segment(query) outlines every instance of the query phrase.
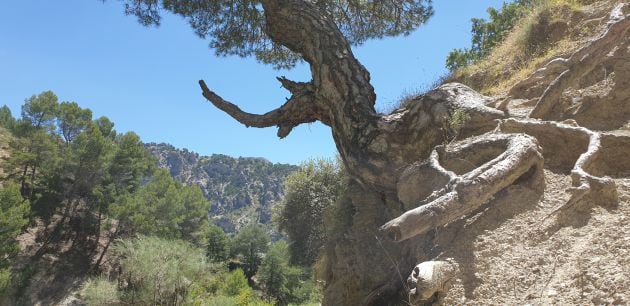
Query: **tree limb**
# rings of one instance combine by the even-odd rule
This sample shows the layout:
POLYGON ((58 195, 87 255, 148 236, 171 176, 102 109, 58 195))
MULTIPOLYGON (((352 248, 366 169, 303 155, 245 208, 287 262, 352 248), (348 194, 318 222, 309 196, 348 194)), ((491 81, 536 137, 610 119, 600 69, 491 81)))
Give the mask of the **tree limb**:
POLYGON ((324 114, 316 104, 315 96, 310 83, 303 83, 291 81, 283 77, 278 79, 284 87, 293 93, 292 97, 285 102, 281 107, 261 115, 248 113, 242 110, 236 105, 227 101, 209 89, 203 80, 199 81, 203 96, 219 109, 223 111, 242 124, 248 127, 253 127, 262 128, 274 126, 278 126, 278 137, 283 138, 287 136, 293 128, 300 124, 313 122, 318 120, 325 124, 329 125, 328 116, 324 114))

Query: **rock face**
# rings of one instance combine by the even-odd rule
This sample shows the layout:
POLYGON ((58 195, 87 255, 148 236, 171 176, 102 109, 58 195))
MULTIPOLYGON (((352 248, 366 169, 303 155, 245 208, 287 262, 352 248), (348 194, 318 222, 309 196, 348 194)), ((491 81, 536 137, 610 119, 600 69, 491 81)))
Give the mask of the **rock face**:
POLYGON ((265 224, 271 222, 271 204, 283 198, 283 183, 287 175, 293 171, 297 170, 297 166, 285 164, 274 164, 262 158, 233 157, 217 154, 209 156, 201 156, 197 153, 182 149, 177 149, 170 145, 150 143, 145 146, 158 159, 158 166, 169 170, 170 174, 178 181, 187 184, 196 184, 201 188, 205 196, 212 203, 210 214, 216 224, 228 232, 233 232, 241 226, 251 222, 257 222, 265 224))

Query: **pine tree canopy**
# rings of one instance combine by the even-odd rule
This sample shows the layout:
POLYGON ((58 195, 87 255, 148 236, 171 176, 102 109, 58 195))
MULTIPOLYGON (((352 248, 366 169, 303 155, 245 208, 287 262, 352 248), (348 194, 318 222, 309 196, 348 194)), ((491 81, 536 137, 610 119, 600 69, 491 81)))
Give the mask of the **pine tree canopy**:
MULTIPOLYGON (((215 50, 217 55, 255 56, 260 62, 272 64, 277 68, 291 68, 300 58, 285 47, 273 42, 265 31, 265 18, 262 1, 250 0, 227 1, 207 0, 121 0, 124 4, 126 14, 137 16, 140 23, 144 25, 159 25, 161 21, 161 12, 166 11, 179 15, 187 20, 197 35, 210 41, 210 47, 215 50)), ((333 19, 350 44, 357 45, 369 39, 408 34, 426 21, 433 13, 431 0, 349 0, 345 1, 329 0, 312 0, 304 2, 315 5, 326 15, 333 19)))

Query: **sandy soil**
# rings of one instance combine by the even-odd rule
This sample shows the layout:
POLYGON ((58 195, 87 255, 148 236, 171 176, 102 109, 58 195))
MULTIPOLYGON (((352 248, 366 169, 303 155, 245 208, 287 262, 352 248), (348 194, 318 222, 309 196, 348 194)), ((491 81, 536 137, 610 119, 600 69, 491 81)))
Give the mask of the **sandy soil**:
POLYGON ((445 300, 445 305, 629 305, 630 299, 630 178, 616 180, 620 203, 611 207, 597 206, 595 202, 584 202, 578 207, 550 215, 553 210, 567 202, 569 195, 563 191, 570 186, 570 178, 566 175, 546 171, 546 188, 542 195, 521 186, 514 186, 503 192, 478 214, 448 226, 435 238, 439 248, 445 249, 439 257, 453 257, 460 267, 461 275, 454 282, 445 300))

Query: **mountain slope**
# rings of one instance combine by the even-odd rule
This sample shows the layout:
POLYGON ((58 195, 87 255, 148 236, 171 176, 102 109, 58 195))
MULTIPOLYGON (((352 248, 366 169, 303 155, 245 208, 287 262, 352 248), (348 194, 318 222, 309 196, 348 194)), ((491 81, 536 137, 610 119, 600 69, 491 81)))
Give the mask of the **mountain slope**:
POLYGON ((234 158, 226 155, 216 154, 209 156, 201 156, 197 153, 182 149, 178 149, 168 144, 148 143, 145 147, 157 158, 159 167, 167 169, 174 178, 182 183, 198 185, 202 190, 206 198, 210 200, 212 204, 210 214, 216 223, 228 232, 233 232, 241 226, 251 222, 269 223, 271 219, 271 204, 283 198, 283 182, 287 175, 299 167, 286 164, 274 164, 263 158, 240 157, 234 158))

